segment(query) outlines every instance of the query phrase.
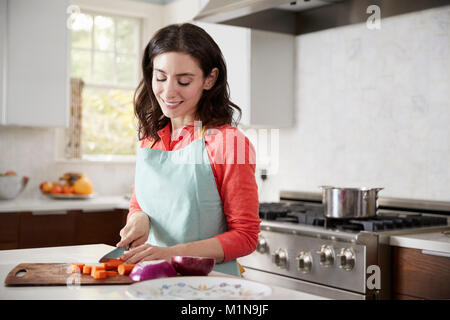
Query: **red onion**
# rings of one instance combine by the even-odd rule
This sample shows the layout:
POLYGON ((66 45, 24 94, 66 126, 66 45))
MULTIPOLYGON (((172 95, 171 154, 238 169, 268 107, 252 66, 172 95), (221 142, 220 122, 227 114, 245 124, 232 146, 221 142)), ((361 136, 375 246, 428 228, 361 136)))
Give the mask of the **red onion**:
POLYGON ((141 281, 159 278, 176 276, 177 273, 173 266, 166 260, 154 260, 152 261, 145 261, 137 263, 133 269, 130 274, 130 278, 134 281, 141 281))
POLYGON ((203 257, 185 256, 172 256, 171 262, 176 271, 182 275, 191 276, 205 276, 211 272, 215 264, 215 260, 212 258, 203 257))

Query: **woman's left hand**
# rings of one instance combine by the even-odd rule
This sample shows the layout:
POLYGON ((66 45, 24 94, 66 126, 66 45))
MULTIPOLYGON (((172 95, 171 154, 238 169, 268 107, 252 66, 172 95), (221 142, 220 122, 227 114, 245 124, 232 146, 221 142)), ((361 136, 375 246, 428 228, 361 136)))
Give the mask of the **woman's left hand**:
POLYGON ((124 262, 124 264, 135 264, 142 261, 155 260, 166 260, 170 262, 172 256, 177 255, 174 251, 175 251, 173 247, 163 247, 153 246, 149 244, 143 244, 139 246, 130 250, 125 253, 120 257, 124 262))

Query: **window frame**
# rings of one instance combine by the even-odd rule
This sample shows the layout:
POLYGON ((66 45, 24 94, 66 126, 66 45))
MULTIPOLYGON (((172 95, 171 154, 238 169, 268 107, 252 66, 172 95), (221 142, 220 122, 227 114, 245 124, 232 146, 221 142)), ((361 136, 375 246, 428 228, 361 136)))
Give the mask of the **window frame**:
MULTIPOLYGON (((70 52, 74 49, 89 52, 91 60, 90 67, 90 71, 91 77, 90 81, 84 80, 84 87, 87 88, 109 89, 128 90, 134 91, 138 84, 141 76, 140 63, 143 46, 142 42, 144 18, 137 16, 123 15, 107 12, 103 12, 98 10, 86 9, 82 9, 80 13, 90 15, 93 19, 93 23, 91 31, 91 45, 89 49, 72 46, 71 40, 69 43, 70 52), (117 50, 116 45, 117 36, 116 19, 127 19, 137 21, 136 50, 135 73, 134 77, 135 81, 135 85, 133 86, 95 82, 93 73, 94 67, 94 53, 99 52, 114 53, 114 62, 116 62, 117 54, 125 54, 117 50), (99 50, 95 48, 95 41, 94 37, 95 31, 95 16, 104 16, 114 19, 114 50, 99 50)), ((114 163, 123 163, 134 162, 137 156, 133 155, 115 155, 111 154, 93 155, 81 153, 81 159, 61 159, 60 162, 72 162, 76 161, 87 162, 114 163)), ((117 77, 116 63, 114 63, 114 76, 117 77)), ((139 141, 136 136, 137 148, 139 147, 139 141)), ((70 59, 70 66, 72 63, 72 59, 70 59)), ((82 128, 80 132, 84 132, 82 128)))

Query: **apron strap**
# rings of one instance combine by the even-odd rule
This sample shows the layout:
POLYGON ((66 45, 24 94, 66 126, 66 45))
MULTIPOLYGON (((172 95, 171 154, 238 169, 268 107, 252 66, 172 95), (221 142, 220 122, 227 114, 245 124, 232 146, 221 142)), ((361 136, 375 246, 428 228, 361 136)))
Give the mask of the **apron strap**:
MULTIPOLYGON (((206 126, 202 126, 200 137, 199 139, 203 140, 204 138, 205 133, 206 129, 206 126)), ((151 149, 156 142, 157 141, 153 138, 152 137, 152 141, 151 141, 149 146, 147 147, 151 149)))

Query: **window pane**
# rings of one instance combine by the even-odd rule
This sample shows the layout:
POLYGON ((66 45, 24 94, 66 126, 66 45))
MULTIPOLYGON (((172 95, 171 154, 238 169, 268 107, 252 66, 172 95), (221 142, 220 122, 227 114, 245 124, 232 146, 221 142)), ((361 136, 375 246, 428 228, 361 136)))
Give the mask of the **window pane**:
POLYGON ((82 149, 83 154, 96 155, 112 154, 113 155, 134 155, 136 151, 136 142, 137 138, 132 99, 133 95, 133 91, 127 90, 105 89, 86 87, 83 92, 82 149))
POLYGON ((95 30, 94 34, 95 44, 95 49, 100 50, 114 50, 114 23, 113 18, 109 17, 99 16, 95 16, 95 30))
POLYGON ((115 83, 114 78, 114 54, 110 53, 94 52, 94 81, 98 83, 113 84, 115 83))
POLYGON ((116 49, 118 52, 125 53, 137 53, 137 43, 138 25, 137 21, 129 19, 117 19, 116 21, 117 25, 116 26, 117 30, 116 49))
POLYGON ((71 76, 75 78, 81 78, 85 81, 89 81, 91 79, 90 74, 91 60, 91 52, 84 50, 72 49, 71 54, 71 76))
POLYGON ((91 48, 91 34, 93 21, 92 16, 84 14, 75 15, 75 19, 73 21, 71 29, 72 30, 71 35, 72 47, 83 48, 87 49, 91 48))
POLYGON ((136 55, 117 55, 116 62, 117 78, 118 84, 123 85, 135 85, 136 63, 136 55))

